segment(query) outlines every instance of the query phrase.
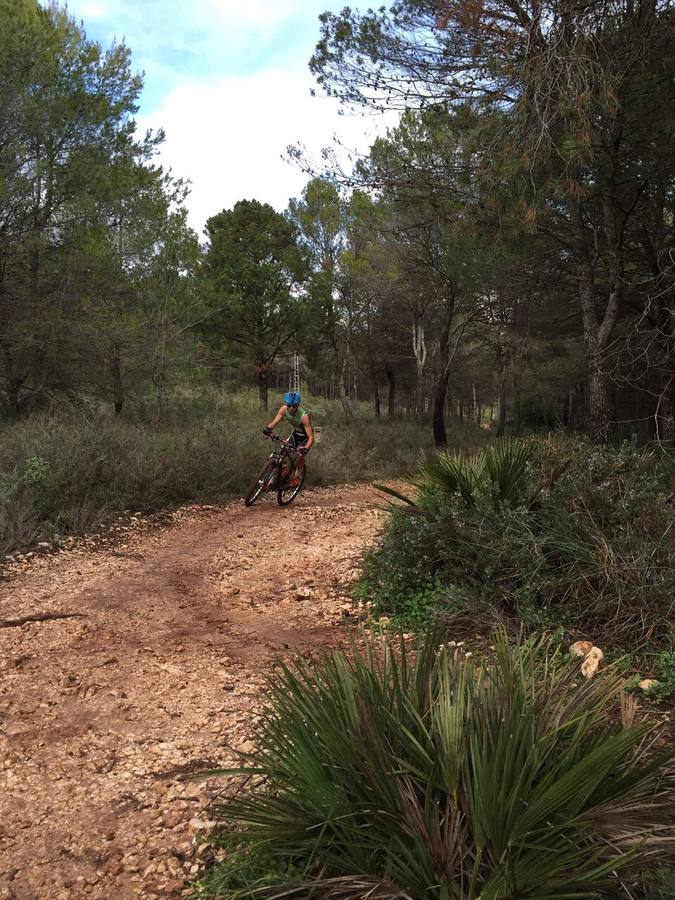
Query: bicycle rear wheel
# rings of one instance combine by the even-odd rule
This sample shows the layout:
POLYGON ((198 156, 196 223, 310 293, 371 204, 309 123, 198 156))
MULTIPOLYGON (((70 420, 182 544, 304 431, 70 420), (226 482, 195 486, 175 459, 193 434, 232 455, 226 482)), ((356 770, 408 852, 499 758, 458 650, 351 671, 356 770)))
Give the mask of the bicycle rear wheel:
POLYGON ((277 491, 277 501, 280 506, 284 506, 290 504, 295 498, 302 488, 306 475, 306 465, 302 470, 298 484, 292 488, 288 488, 288 483, 297 475, 297 469, 294 469, 289 476, 280 486, 277 491))
POLYGON ((275 461, 270 459, 263 465, 255 479, 250 486, 244 500, 245 506, 249 507, 255 502, 266 487, 274 475, 277 465, 275 461))

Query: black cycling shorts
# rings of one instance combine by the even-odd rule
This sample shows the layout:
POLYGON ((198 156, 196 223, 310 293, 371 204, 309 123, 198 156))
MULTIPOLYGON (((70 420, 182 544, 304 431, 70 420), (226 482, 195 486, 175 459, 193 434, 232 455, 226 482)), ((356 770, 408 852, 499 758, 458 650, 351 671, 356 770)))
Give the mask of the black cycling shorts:
POLYGON ((303 431, 302 432, 294 431, 288 439, 289 443, 295 448, 297 448, 306 444, 308 440, 307 434, 303 431))

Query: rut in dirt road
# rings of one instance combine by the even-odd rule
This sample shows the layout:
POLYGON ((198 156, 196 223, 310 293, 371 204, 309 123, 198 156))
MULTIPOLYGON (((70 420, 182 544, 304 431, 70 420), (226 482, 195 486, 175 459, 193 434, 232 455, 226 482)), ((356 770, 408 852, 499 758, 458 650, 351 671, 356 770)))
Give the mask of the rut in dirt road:
POLYGON ((166 527, 142 527, 111 546, 90 548, 87 544, 8 568, 0 585, 0 620, 74 612, 86 617, 27 622, 19 627, 0 629, 0 744, 0 898, 19 900, 71 900, 75 898, 180 897, 210 851, 207 843, 196 849, 194 834, 208 832, 208 802, 229 780, 184 781, 186 773, 235 763, 237 749, 246 749, 259 692, 273 659, 294 648, 307 653, 341 642, 349 633, 347 589, 363 551, 380 527, 374 491, 362 485, 305 492, 286 510, 266 500, 248 511, 239 503, 221 509, 193 507, 176 512, 166 527))

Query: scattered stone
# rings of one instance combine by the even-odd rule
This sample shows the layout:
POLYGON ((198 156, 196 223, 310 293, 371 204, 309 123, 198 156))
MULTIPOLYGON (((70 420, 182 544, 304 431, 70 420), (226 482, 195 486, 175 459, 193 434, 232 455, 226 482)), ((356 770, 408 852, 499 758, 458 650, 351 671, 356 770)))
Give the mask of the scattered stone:
POLYGON ((639 682, 638 687, 642 690, 646 692, 650 690, 659 684, 658 680, 649 678, 645 678, 639 682))
POLYGON ((578 641, 570 646, 569 651, 570 655, 576 658, 584 658, 581 667, 581 671, 585 678, 592 678, 604 664, 604 655, 602 650, 594 645, 589 641, 578 641))
POLYGON ((367 616, 373 605, 352 603, 340 581, 354 576, 364 548, 377 531, 364 502, 370 489, 357 486, 302 495, 296 510, 281 512, 292 529, 305 529, 313 576, 294 583, 284 550, 267 542, 254 515, 233 504, 231 519, 221 507, 214 514, 194 504, 160 520, 152 515, 93 537, 65 539, 57 553, 18 554, 3 583, 1 602, 9 612, 34 613, 50 607, 56 584, 64 608, 81 610, 91 618, 89 627, 66 622, 6 631, 0 635, 4 728, 12 738, 0 764, 5 785, 0 800, 4 851, 15 868, 11 889, 17 897, 178 897, 190 891, 190 881, 217 852, 205 843, 215 826, 207 811, 213 798, 240 785, 234 777, 188 781, 190 774, 241 764, 236 751, 256 750, 248 738, 261 705, 260 693, 279 653, 313 655, 350 639, 344 622, 367 616), (62 838, 49 867, 34 867, 34 849, 42 840, 45 820, 62 838), (241 570, 232 554, 235 534, 245 567, 241 570), (355 505, 344 501, 351 490, 355 505), (310 603, 294 603, 296 594, 310 603))
POLYGON ((585 678, 592 678, 603 665, 604 655, 602 650, 598 647, 592 646, 590 651, 586 655, 581 666, 581 671, 585 678))
POLYGON ((209 834, 217 827, 217 823, 212 820, 195 818, 189 821, 190 828, 194 831, 200 833, 209 834))

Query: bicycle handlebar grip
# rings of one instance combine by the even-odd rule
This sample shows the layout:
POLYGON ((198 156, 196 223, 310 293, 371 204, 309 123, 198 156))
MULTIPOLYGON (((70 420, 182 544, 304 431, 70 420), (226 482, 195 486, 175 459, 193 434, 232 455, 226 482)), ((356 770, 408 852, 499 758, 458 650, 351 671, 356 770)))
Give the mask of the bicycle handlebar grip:
POLYGON ((262 431, 265 436, 270 436, 272 433, 272 429, 266 426, 267 427, 264 427, 262 431))

